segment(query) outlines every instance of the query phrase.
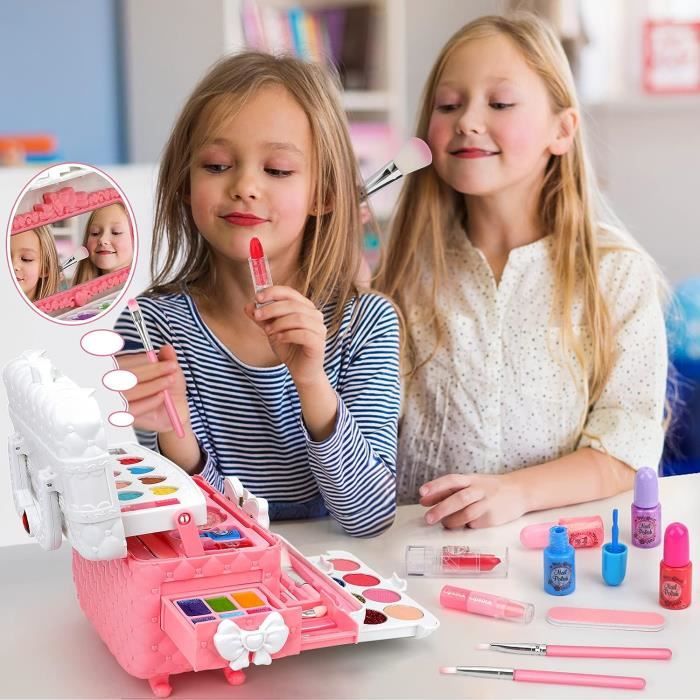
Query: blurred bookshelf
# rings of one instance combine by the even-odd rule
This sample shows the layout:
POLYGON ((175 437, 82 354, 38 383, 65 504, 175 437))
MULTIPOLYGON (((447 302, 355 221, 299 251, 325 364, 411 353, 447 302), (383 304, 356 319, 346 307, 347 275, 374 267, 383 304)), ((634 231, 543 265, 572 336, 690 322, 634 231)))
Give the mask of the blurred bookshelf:
MULTIPOLYGON (((249 48, 294 55, 335 66, 343 86, 343 102, 350 124, 351 134, 362 173, 366 177, 391 159, 407 134, 405 49, 406 3, 402 0, 209 0, 205 3, 194 3, 189 0, 126 0, 123 4, 125 80, 129 161, 134 162, 153 162, 157 161, 182 104, 209 67, 222 56, 249 48)), ((378 218, 387 219, 399 188, 388 188, 370 202, 378 218)))

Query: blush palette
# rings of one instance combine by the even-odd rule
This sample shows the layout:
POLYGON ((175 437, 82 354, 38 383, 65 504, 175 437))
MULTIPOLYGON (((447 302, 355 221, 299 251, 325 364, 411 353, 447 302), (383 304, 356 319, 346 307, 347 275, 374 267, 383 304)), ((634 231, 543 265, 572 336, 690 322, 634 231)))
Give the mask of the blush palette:
POLYGON ((362 606, 362 614, 360 622, 357 642, 402 637, 422 637, 432 632, 440 626, 436 617, 406 594, 406 582, 395 574, 390 578, 383 578, 354 555, 346 551, 332 550, 321 556, 307 558, 338 585, 360 602, 362 606))
POLYGON ((162 456, 133 443, 111 446, 108 451, 114 462, 112 470, 126 537, 172 529, 174 513, 184 509, 189 511, 198 525, 206 524, 207 516, 204 494, 182 469, 162 456))

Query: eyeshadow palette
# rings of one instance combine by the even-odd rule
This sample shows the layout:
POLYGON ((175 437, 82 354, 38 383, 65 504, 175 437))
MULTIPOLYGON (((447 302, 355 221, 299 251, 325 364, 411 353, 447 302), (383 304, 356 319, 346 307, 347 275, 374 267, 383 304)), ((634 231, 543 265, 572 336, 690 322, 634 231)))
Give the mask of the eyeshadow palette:
POLYGON ((171 530, 175 513, 183 509, 190 511, 197 525, 204 525, 207 521, 207 511, 204 494, 182 469, 161 455, 133 443, 111 446, 108 451, 114 462, 112 469, 126 537, 171 530))
POLYGON ((437 629, 439 625, 438 619, 406 594, 407 582, 394 574, 390 579, 383 578, 354 555, 346 551, 332 550, 321 556, 308 557, 309 561, 322 571, 338 585, 355 597, 364 607, 364 618, 361 622, 357 642, 400 637, 423 637, 437 629))
POLYGON ((206 594, 199 597, 190 597, 172 600, 186 620, 193 625, 208 621, 226 619, 272 611, 267 595, 257 588, 248 587, 238 590, 221 592, 214 594, 206 594))

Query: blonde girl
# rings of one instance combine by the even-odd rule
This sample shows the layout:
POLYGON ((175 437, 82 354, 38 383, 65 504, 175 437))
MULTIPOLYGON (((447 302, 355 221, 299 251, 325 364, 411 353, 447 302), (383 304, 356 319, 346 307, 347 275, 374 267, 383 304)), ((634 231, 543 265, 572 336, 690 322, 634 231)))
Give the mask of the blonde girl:
POLYGON ((608 497, 631 487, 636 468, 658 465, 664 439, 663 414, 667 356, 659 277, 651 260, 603 207, 584 147, 580 113, 571 73, 560 44, 546 24, 528 15, 482 17, 461 28, 443 48, 427 80, 416 133, 431 145, 433 165, 408 177, 400 198, 379 288, 396 299, 407 320, 408 377, 400 436, 397 484, 400 500, 427 505, 426 521, 450 527, 480 527, 511 521, 526 512, 608 497))
POLYGON ((11 236, 10 243, 11 260, 16 279, 22 291, 30 301, 34 302, 45 298, 58 292, 61 279, 60 267, 53 235, 50 226, 41 226, 11 236))
POLYGON ((78 263, 73 281, 74 286, 95 278, 131 266, 133 258, 133 236, 129 216, 125 206, 122 202, 117 202, 92 211, 86 225, 82 245, 87 248, 89 256, 78 263))
POLYGON ((211 69, 187 101, 165 148, 158 179, 152 265, 153 285, 139 301, 154 345, 161 348, 159 364, 146 363, 137 331, 126 312, 115 325, 127 343, 119 364, 138 375, 138 386, 126 393, 140 441, 159 450, 190 473, 199 473, 220 489, 226 476, 237 476, 250 491, 269 500, 272 519, 332 515, 349 535, 376 535, 392 522, 395 510, 395 455, 399 402, 398 319, 392 304, 379 294, 360 294, 355 285, 361 257, 361 226, 358 204, 359 176, 337 87, 321 67, 295 59, 250 52, 223 59, 211 69), (255 295, 247 261, 253 236, 263 244, 275 285, 255 295), (163 405, 162 389, 169 388, 186 432, 184 440, 175 437, 163 405))

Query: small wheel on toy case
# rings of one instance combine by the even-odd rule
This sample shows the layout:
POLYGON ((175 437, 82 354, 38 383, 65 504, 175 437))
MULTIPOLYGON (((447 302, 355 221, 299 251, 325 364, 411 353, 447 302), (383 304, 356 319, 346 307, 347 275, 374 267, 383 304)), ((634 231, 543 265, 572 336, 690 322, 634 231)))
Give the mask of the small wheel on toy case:
POLYGON ((225 667, 223 670, 226 679, 229 684, 235 686, 243 684, 245 681, 245 673, 241 670, 234 670, 229 667, 225 667))
POLYGON ((156 697, 163 698, 169 697, 172 692, 172 687, 169 682, 169 675, 165 674, 163 675, 155 676, 148 679, 149 684, 153 693, 156 697))

